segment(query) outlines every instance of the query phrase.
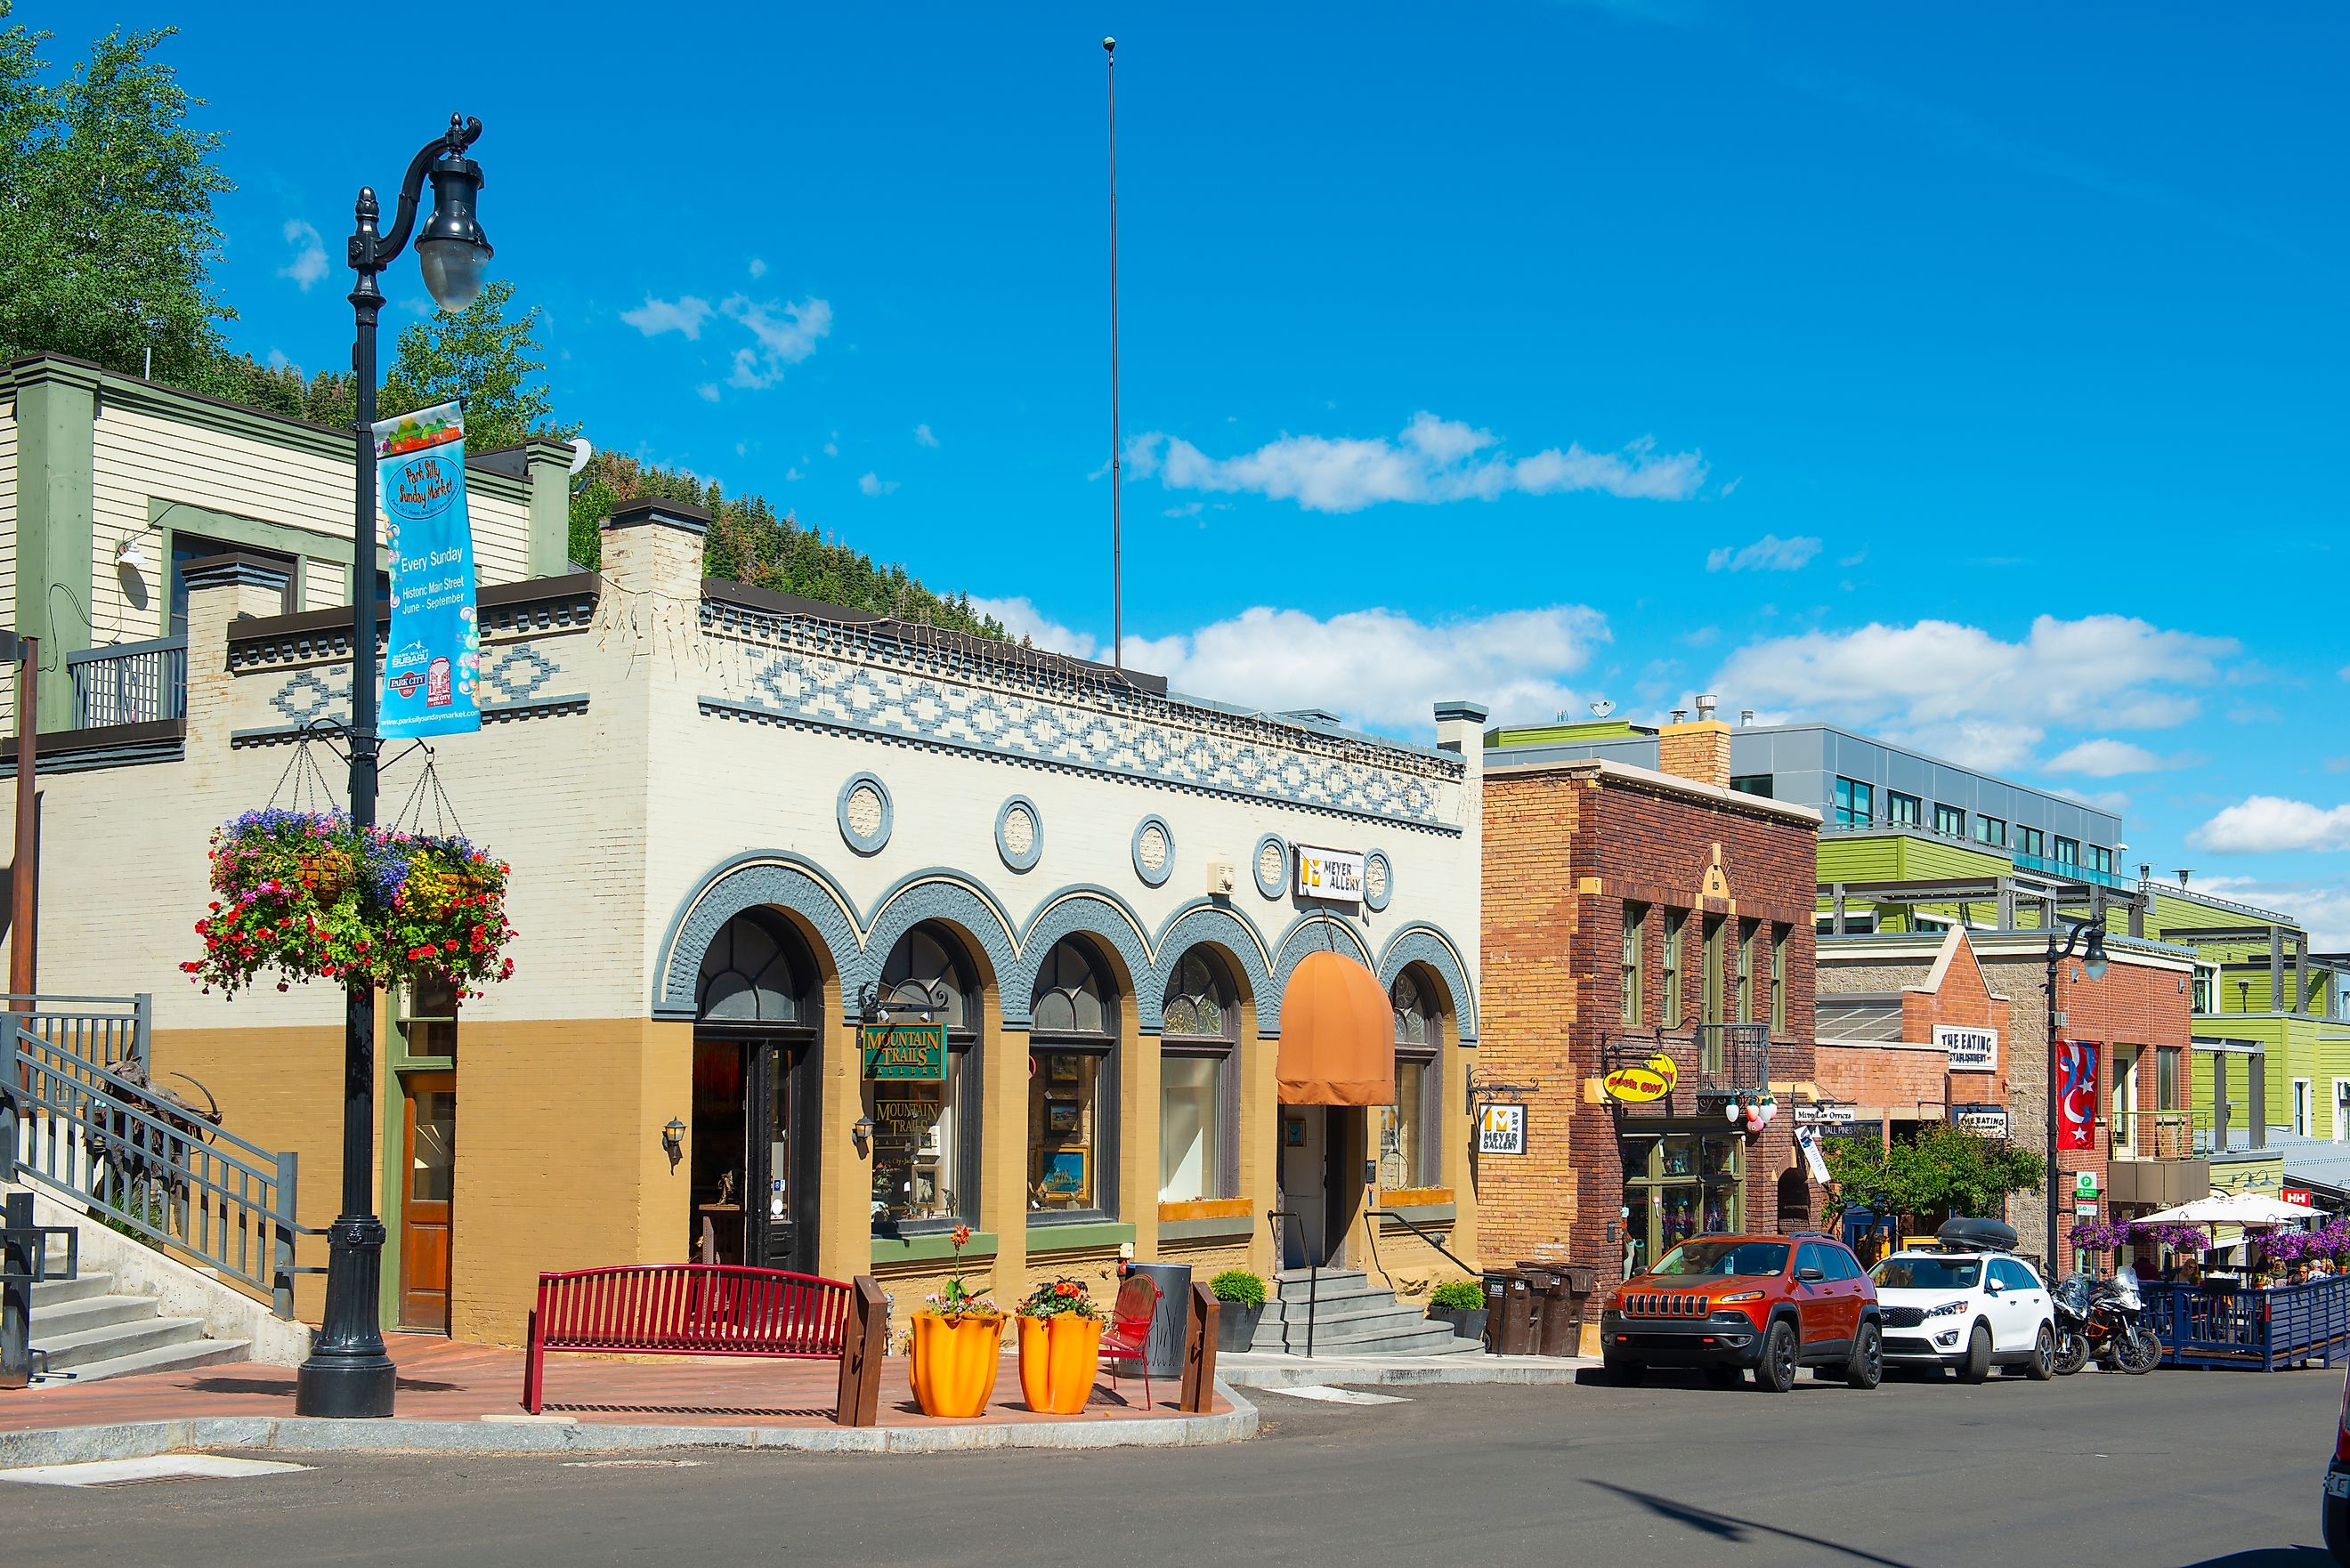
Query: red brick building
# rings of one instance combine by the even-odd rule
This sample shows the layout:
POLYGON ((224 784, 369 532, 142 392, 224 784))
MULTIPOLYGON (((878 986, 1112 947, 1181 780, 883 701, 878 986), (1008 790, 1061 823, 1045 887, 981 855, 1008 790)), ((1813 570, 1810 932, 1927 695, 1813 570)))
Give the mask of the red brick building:
MULTIPOLYGON (((2049 1069, 2044 932, 1984 930, 1825 938, 1819 944, 1816 1075, 1829 1133, 1897 1139, 1925 1122, 1961 1118, 2036 1151, 2046 1150, 2049 1069), (1936 1026, 1966 1031, 1959 1050, 1989 1050, 1988 1066, 1971 1071, 1936 1026)), ((2106 976, 2090 981, 2077 957, 2060 966, 2056 1005, 2064 1019, 2058 1038, 2095 1047, 2096 1115, 2088 1148, 2058 1150, 2056 1178, 2067 1231, 2074 1218, 2114 1218, 2189 1200, 2209 1192, 2209 1166, 2192 1157, 2192 951, 2159 943, 2109 935, 2106 976), (2095 1197, 2074 1197, 2081 1174, 2094 1178, 2095 1197)), ((2012 1198, 2007 1216, 2026 1251, 2042 1254, 2046 1231, 2044 1193, 2012 1198)))
POLYGON ((1710 720, 1661 732, 1662 773, 1593 760, 1545 760, 1540 747, 1488 747, 1484 800, 1482 1035, 1473 1099, 1526 1106, 1526 1152, 1477 1157, 1483 1247, 1488 1259, 1565 1261, 1593 1266, 1605 1287, 1690 1233, 1720 1229, 1788 1230, 1811 1224, 1818 1199, 1793 1147, 1793 1104, 1812 1087, 1816 813, 1728 789, 1729 727, 1710 720), (1614 1067, 1666 1056, 1674 1069, 1670 1093, 1647 1102, 1611 1097, 1603 1085, 1614 1067), (1731 1128, 1728 1110, 1773 1096, 1776 1116, 1756 1134, 1731 1128))

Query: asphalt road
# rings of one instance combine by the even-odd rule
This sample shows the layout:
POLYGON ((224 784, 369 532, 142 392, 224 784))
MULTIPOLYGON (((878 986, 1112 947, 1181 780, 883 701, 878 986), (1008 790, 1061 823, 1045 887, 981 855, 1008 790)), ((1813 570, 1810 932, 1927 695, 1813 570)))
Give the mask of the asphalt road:
POLYGON ((1198 1450, 1003 1453, 925 1458, 716 1454, 588 1466, 552 1457, 381 1456, 326 1459, 308 1473, 223 1481, 171 1481, 88 1491, 0 1486, 0 1556, 24 1564, 484 1563, 1093 1563, 1544 1564, 1581 1562, 1936 1565, 2318 1568, 2318 1489, 2343 1388, 2338 1373, 2261 1375, 2164 1372, 2137 1379, 2091 1373, 2043 1385, 2001 1377, 1981 1387, 1891 1382, 1871 1396, 1806 1379, 1784 1397, 1668 1381, 1643 1389, 1431 1387, 1394 1405, 1336 1407, 1260 1392, 1265 1433, 1250 1443, 1198 1450))

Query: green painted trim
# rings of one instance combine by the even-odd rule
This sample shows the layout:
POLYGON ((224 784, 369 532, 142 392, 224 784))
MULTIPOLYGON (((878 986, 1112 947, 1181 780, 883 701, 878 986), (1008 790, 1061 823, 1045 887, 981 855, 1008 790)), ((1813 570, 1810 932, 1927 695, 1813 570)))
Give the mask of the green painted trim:
MULTIPOLYGON (((871 1241, 871 1260, 875 1264, 947 1260, 956 1253, 949 1231, 906 1238, 872 1237, 871 1241)), ((973 1231, 962 1251, 965 1258, 993 1258, 998 1251, 998 1236, 993 1232, 973 1231)))
POLYGON ((1065 1224, 1038 1224, 1032 1221, 1027 1227, 1028 1251, 1033 1257, 1036 1252, 1095 1248, 1129 1243, 1136 1240, 1136 1227, 1130 1222, 1082 1222, 1065 1224))
POLYGON ((533 578, 561 576, 570 571, 568 556, 570 448, 555 442, 534 441, 527 443, 529 530, 526 573, 533 578))
POLYGON ((347 602, 355 549, 350 541, 307 528, 224 513, 195 504, 150 496, 147 504, 150 527, 159 530, 157 574, 160 579, 155 607, 159 635, 168 635, 171 610, 168 577, 175 536, 182 532, 294 556, 296 565, 289 588, 293 613, 305 608, 314 565, 339 566, 344 596, 347 602))
POLYGON ((1382 1218, 1390 1216, 1420 1224, 1450 1223, 1457 1220, 1457 1203, 1407 1206, 1376 1210, 1382 1218))
MULTIPOLYGON (((1159 1233, 1160 1241, 1211 1239, 1243 1239, 1251 1236, 1254 1228, 1253 1216, 1225 1216, 1159 1221, 1159 1233)), ((1036 1230, 1031 1230, 1031 1236, 1037 1234, 1036 1230)))
POLYGON ((1651 732, 1638 730, 1627 721, 1613 720, 1586 722, 1520 727, 1497 728, 1484 738, 1489 749, 1503 749, 1532 745, 1590 742, 1617 739, 1650 738, 1651 732))
POLYGON ((63 655, 91 647, 94 534, 94 423, 96 416, 96 378, 78 367, 37 365, 19 369, 14 410, 17 427, 15 628, 41 639, 42 670, 37 685, 40 727, 44 732, 73 729, 73 690, 63 655))

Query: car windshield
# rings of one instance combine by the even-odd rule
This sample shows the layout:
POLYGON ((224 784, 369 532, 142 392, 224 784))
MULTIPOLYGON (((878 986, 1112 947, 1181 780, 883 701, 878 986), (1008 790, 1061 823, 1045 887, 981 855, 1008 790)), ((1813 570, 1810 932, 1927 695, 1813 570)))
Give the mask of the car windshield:
POLYGON ((1777 1274, 1784 1268, 1789 1253, 1788 1243, 1773 1241, 1694 1241, 1676 1246, 1649 1272, 1654 1274, 1678 1276, 1737 1276, 1777 1274))
POLYGON ((1892 1256, 1881 1261, 1871 1270, 1871 1278, 1878 1287, 1897 1289, 1972 1289, 1980 1282, 1981 1265, 1980 1261, 1937 1257, 1892 1256))

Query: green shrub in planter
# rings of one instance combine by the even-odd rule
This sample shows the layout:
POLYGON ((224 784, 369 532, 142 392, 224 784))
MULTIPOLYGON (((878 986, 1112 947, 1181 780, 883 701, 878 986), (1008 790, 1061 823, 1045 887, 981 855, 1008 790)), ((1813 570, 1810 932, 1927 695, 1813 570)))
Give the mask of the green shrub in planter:
POLYGON ((1219 1272, 1209 1282, 1211 1292, 1222 1302, 1245 1307, 1262 1307, 1267 1300, 1266 1281, 1250 1271, 1234 1269, 1219 1272))
POLYGON ((1440 1284, 1431 1292, 1429 1301, 1430 1309, 1476 1310, 1485 1306, 1483 1290, 1481 1282, 1470 1280, 1457 1280, 1440 1284))

